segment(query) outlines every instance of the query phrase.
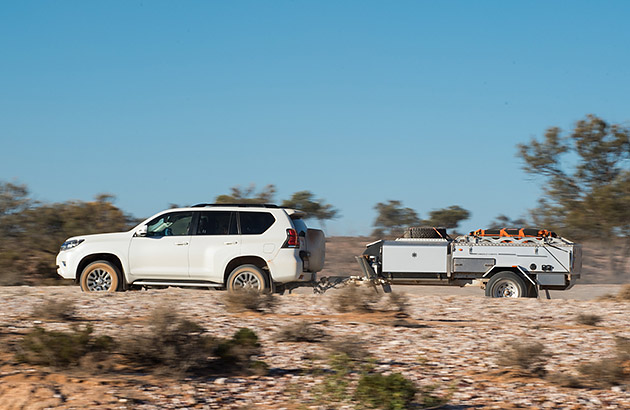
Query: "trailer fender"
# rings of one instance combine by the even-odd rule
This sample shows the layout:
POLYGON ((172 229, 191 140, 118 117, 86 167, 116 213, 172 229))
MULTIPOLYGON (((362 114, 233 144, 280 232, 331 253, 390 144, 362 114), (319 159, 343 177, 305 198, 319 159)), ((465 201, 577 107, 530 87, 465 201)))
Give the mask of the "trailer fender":
POLYGON ((533 286, 536 287, 537 283, 528 275, 528 271, 522 267, 517 265, 517 266, 504 267, 500 266, 494 266, 483 275, 482 278, 489 279, 497 273, 503 271, 510 271, 515 273, 520 276, 528 282, 533 286))

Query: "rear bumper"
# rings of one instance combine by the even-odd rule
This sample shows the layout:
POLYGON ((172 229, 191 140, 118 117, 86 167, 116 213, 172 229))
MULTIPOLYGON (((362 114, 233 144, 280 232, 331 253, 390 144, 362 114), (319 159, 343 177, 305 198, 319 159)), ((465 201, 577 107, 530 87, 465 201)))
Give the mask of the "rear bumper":
POLYGON ((298 250, 290 249, 281 249, 274 259, 267 261, 273 282, 284 283, 305 281, 309 281, 312 279, 312 275, 307 272, 303 272, 303 263, 298 250))

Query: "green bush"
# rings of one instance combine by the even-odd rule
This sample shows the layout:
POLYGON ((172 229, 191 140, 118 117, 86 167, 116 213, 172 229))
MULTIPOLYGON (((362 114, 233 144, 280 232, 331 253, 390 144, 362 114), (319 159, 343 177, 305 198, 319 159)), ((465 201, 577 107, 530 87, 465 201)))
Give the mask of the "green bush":
POLYGON ((373 408, 381 408, 389 410, 400 410, 407 409, 415 397, 417 390, 412 381, 408 380, 402 375, 398 373, 393 373, 386 376, 378 372, 373 374, 363 374, 359 380, 355 393, 355 399, 362 405, 373 408))
POLYGON ((78 364, 81 358, 89 353, 100 352, 105 353, 111 351, 115 345, 112 338, 108 336, 92 336, 93 328, 88 325, 81 329, 74 327, 72 332, 48 331, 40 327, 36 327, 24 336, 18 344, 17 360, 25 363, 57 367, 67 367, 78 364))
POLYGON ((264 362, 254 361, 250 357, 261 354, 261 346, 258 340, 258 337, 255 332, 247 328, 241 328, 235 333, 231 339, 219 343, 215 348, 214 353, 225 366, 232 369, 256 374, 265 374, 267 371, 267 366, 264 362))

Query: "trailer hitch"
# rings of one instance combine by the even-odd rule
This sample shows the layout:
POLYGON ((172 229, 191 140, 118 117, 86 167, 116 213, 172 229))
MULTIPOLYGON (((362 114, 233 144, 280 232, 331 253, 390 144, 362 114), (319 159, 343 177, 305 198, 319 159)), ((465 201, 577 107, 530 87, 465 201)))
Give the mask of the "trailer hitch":
POLYGON ((383 278, 378 276, 370 264, 368 257, 364 255, 355 257, 361 269, 363 276, 354 276, 344 277, 338 276, 322 277, 312 290, 317 294, 322 294, 330 289, 341 288, 350 284, 358 285, 365 284, 371 285, 378 294, 378 286, 382 287, 384 293, 391 293, 391 286, 389 281, 383 278))

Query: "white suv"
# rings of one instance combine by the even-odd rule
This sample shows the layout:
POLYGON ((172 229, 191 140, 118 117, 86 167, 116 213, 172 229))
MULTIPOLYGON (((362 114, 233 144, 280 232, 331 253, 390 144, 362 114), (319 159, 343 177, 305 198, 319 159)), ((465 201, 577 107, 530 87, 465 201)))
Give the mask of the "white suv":
POLYGON ((86 292, 102 291, 109 292, 120 291, 142 286, 183 286, 236 289, 245 287, 265 291, 278 291, 316 280, 314 275, 324 267, 325 239, 321 230, 307 228, 302 219, 305 213, 272 205, 238 204, 234 205, 200 204, 192 207, 165 210, 149 218, 128 232, 78 236, 64 241, 56 260, 59 275, 67 279, 75 279, 86 292))

